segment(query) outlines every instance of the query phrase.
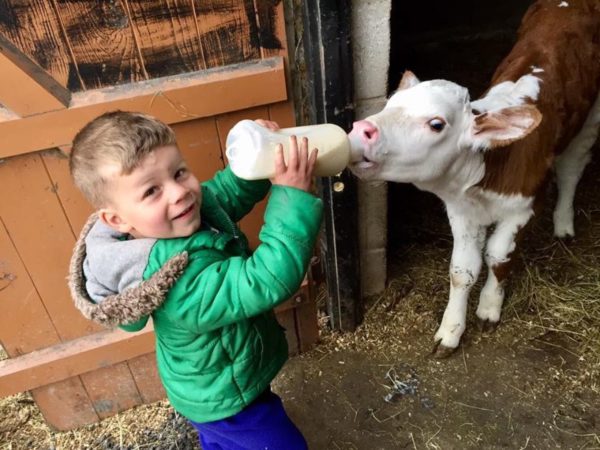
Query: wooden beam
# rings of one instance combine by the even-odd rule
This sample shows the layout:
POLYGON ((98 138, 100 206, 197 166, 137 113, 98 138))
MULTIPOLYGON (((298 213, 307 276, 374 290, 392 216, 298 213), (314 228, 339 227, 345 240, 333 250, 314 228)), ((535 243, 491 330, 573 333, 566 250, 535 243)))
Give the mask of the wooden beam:
POLYGON ((155 345, 153 328, 150 323, 141 332, 129 333, 119 329, 109 330, 58 344, 39 350, 28 353, 18 357, 0 361, 0 398, 55 383, 93 370, 110 366, 154 351, 155 345))
POLYGON ((19 50, 7 39, 0 35, 0 81, 0 103, 18 115, 24 117, 49 111, 64 109, 69 105, 71 95, 69 91, 62 86, 40 67, 19 50))
MULTIPOLYGON (((351 129, 354 116, 353 99, 353 68, 351 50, 351 0, 305 0, 303 4, 304 45, 309 95, 311 123, 334 123, 347 130, 351 129)), ((358 185, 355 177, 346 169, 339 176, 319 178, 319 189, 324 205, 324 220, 325 224, 321 248, 321 253, 325 263, 328 292, 328 310, 331 328, 342 331, 353 331, 362 320, 363 310, 361 295, 358 238, 358 185), (334 189, 335 184, 343 189, 334 189)))
POLYGON ((204 71, 152 80, 129 85, 74 94, 68 109, 17 119, 0 121, 0 158, 8 157, 70 144, 74 136, 88 121, 105 112, 117 109, 144 112, 153 115, 169 124, 195 119, 287 100, 286 82, 283 60, 280 56, 263 60, 204 71))

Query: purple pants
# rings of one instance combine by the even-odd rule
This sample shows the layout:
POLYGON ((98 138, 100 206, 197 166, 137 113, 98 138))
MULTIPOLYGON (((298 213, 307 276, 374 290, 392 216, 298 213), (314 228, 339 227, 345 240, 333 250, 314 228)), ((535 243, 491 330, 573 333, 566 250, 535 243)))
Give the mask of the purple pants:
POLYGON ((268 389, 238 414, 228 418, 211 422, 201 423, 190 422, 198 432, 201 445, 203 450, 307 450, 307 444, 301 433, 286 414, 281 399, 268 389))

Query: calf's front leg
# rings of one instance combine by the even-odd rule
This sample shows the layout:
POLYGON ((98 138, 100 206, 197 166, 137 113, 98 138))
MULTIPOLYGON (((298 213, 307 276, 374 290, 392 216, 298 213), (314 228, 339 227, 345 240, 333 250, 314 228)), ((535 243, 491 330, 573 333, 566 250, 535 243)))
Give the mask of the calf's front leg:
POLYGON ((500 320, 502 306, 505 295, 504 285, 509 273, 513 255, 517 244, 517 235, 527 223, 533 213, 532 209, 528 209, 519 214, 515 214, 498 223, 494 231, 488 240, 485 257, 488 268, 488 276, 485 284, 482 289, 476 314, 480 322, 480 328, 486 332, 495 329, 500 320))
POLYGON ((454 215, 449 211, 448 215, 452 230, 454 241, 450 271, 450 291, 449 300, 440 325, 435 335, 436 346, 434 350, 435 357, 448 357, 458 346, 466 325, 466 316, 469 293, 478 278, 482 263, 482 250, 485 237, 485 227, 459 215, 454 215))

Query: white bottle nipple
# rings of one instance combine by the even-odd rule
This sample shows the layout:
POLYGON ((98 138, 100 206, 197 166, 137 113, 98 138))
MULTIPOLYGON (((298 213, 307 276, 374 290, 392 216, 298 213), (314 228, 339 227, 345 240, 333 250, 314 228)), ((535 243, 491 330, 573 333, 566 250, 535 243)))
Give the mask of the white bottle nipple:
POLYGON ((350 144, 346 134, 343 129, 333 124, 323 124, 281 129, 277 131, 270 130, 251 120, 242 120, 231 129, 226 140, 226 153, 231 169, 238 177, 249 180, 264 179, 273 177, 275 173, 275 165, 274 158, 277 145, 282 144, 286 162, 289 149, 289 137, 295 134, 298 138, 307 137, 309 149, 319 148, 314 174, 318 176, 332 176, 340 172, 348 165, 350 157, 350 144))

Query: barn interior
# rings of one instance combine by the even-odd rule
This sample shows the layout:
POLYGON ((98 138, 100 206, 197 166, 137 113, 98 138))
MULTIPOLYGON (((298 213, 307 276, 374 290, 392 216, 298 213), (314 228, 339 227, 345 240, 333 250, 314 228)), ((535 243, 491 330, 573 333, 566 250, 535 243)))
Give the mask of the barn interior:
MULTIPOLYGON (((556 188, 553 182, 547 186, 542 213, 530 221, 529 229, 516 256, 513 274, 509 279, 501 325, 514 320, 534 323, 538 320, 542 330, 551 330, 561 339, 567 337, 567 347, 579 355, 589 366, 583 371, 594 372, 600 363, 599 309, 597 284, 600 235, 600 196, 596 187, 600 174, 600 144, 596 142, 591 163, 587 167, 579 184, 575 200, 575 238, 565 242, 553 237, 552 212, 556 198, 556 188)), ((410 69, 422 80, 435 79, 451 80, 468 88, 473 99, 484 93, 496 68, 515 42, 520 21, 532 1, 511 0, 504 2, 483 3, 472 0, 453 2, 434 0, 430 2, 392 2, 390 61, 388 94, 395 90, 404 71, 410 69)), ((388 289, 394 290, 395 304, 403 301, 418 291, 425 301, 420 307, 422 311, 435 310, 439 320, 446 304, 449 285, 447 272, 452 250, 452 236, 443 204, 437 197, 407 184, 388 183, 388 289)), ((475 326, 474 311, 483 275, 471 293, 467 329, 475 326)))
MULTIPOLYGON (((447 79, 468 88, 472 99, 477 98, 484 93, 496 67, 509 52, 516 39, 517 31, 521 18, 532 1, 510 0, 503 2, 479 2, 475 0, 465 0, 458 2, 448 2, 441 0, 435 0, 428 2, 409 2, 393 1, 390 18, 390 60, 388 80, 388 95, 396 89, 404 71, 411 70, 420 80, 447 79)), ((413 185, 389 183, 388 204, 388 256, 392 266, 397 257, 415 238, 407 229, 426 220, 436 232, 450 233, 442 203, 432 194, 419 191, 413 185)))

